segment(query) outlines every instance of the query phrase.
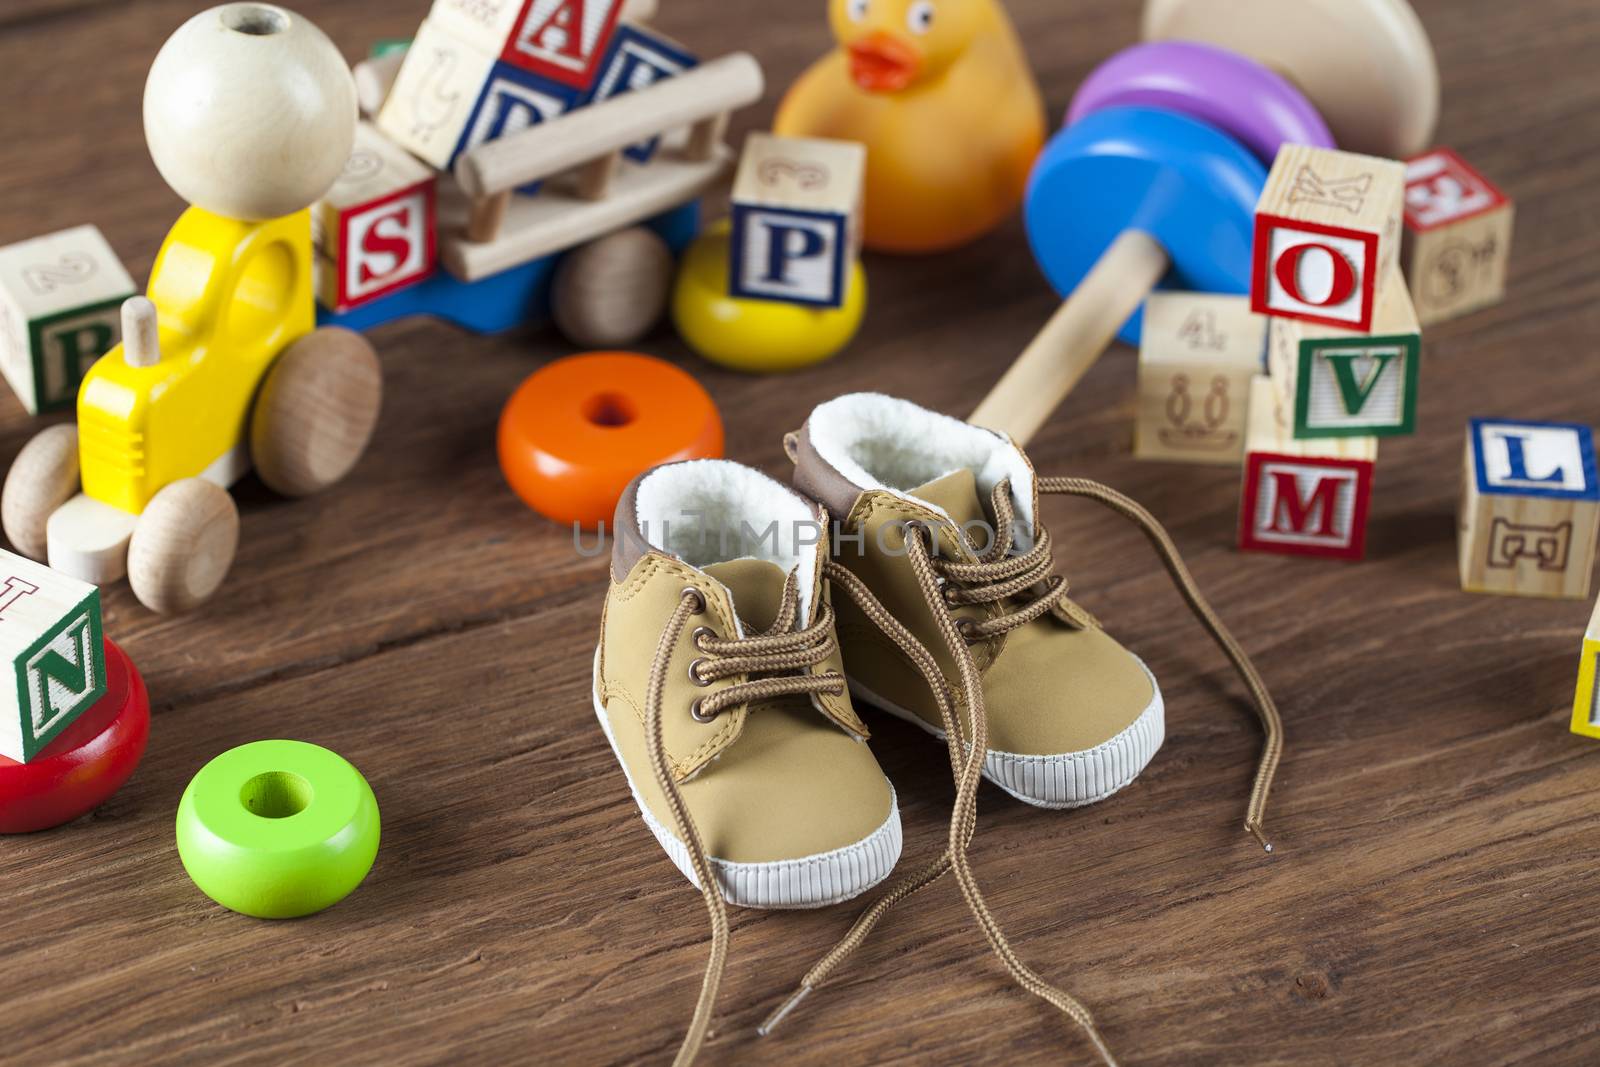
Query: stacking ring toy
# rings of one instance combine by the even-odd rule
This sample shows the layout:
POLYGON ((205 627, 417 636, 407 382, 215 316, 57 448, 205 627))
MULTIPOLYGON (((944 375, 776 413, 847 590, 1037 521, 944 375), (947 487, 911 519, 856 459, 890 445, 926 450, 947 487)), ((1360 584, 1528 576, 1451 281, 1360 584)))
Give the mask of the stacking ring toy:
POLYGON ((371 788, 356 768, 335 753, 306 742, 269 739, 244 745, 220 754, 204 766, 186 788, 178 808, 176 830, 179 858, 196 885, 216 902, 232 910, 260 918, 290 918, 316 913, 342 900, 362 882, 374 862, 380 835, 379 810, 371 788))
POLYGON ((145 749, 149 730, 149 701, 144 682, 126 654, 109 639, 104 641, 107 682, 107 692, 30 761, 20 764, 0 755, 0 833, 24 833, 51 828, 80 817, 109 799, 135 770, 145 749))
POLYGON ((707 360, 735 370, 760 373, 791 371, 826 360, 844 348, 858 331, 866 309, 866 273, 858 260, 853 266, 843 304, 837 308, 819 308, 784 302, 733 297, 729 292, 730 234, 726 219, 698 238, 683 255, 672 297, 672 312, 675 326, 686 343, 707 360))
POLYGON ((638 474, 661 463, 687 459, 722 457, 723 425, 710 395, 688 373, 660 359, 623 352, 596 352, 559 359, 528 377, 509 398, 499 422, 498 449, 502 472, 516 494, 533 509, 555 521, 593 527, 610 518, 624 489, 638 474))

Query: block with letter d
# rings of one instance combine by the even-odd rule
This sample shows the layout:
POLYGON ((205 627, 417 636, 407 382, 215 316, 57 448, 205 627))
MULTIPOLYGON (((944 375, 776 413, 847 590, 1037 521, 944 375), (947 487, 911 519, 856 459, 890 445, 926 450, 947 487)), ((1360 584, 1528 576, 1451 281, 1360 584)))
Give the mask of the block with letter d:
POLYGON ((435 225, 436 173, 391 142, 375 127, 363 121, 358 126, 353 152, 338 181, 312 211, 317 296, 324 306, 335 311, 345 311, 427 278, 436 267, 435 225))
POLYGON ((30 414, 73 407, 83 375, 97 359, 121 340, 120 305, 136 291, 132 280, 96 226, 86 225, 0 248, 0 370, 30 414))
POLYGON ((1464 489, 1458 521, 1458 553, 1462 589, 1472 592, 1556 598, 1587 597, 1600 527, 1600 484, 1592 433, 1586 425, 1474 418, 1469 424, 1464 457, 1464 489))
POLYGON ((1297 440, 1293 437, 1289 414, 1276 386, 1265 375, 1252 380, 1241 509, 1239 545, 1244 550, 1359 561, 1364 556, 1367 521, 1378 441, 1372 437, 1297 440))
MULTIPOLYGON (((599 103, 649 86, 682 73, 699 64, 697 58, 670 40, 625 22, 617 29, 598 76, 582 104, 599 103)), ((628 147, 624 155, 638 163, 649 163, 659 146, 660 138, 656 137, 628 147)))
POLYGON ((859 252, 859 219, 866 160, 865 147, 855 142, 774 136, 755 132, 747 138, 733 191, 729 294, 738 297, 832 308, 842 307, 851 272, 859 252))
POLYGON ((9 684, 5 686, 0 721, 0 754, 18 763, 30 760, 106 692, 106 678, 99 589, 12 553, 0 551, 0 654, 10 666, 9 684))
POLYGON ((1358 332, 1371 332, 1379 290, 1398 261, 1402 239, 1405 167, 1398 162, 1330 150, 1288 145, 1281 148, 1257 205, 1253 253, 1252 308, 1259 314, 1295 318, 1358 332))

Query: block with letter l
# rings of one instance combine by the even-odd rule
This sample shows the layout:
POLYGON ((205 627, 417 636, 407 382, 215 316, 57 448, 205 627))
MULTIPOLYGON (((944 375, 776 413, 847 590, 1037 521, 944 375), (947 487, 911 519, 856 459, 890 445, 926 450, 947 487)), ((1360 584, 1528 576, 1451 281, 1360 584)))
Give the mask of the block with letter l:
POLYGON ((1378 441, 1372 437, 1295 440, 1288 411, 1271 379, 1258 375, 1251 384, 1239 541, 1243 550, 1359 561, 1364 556, 1367 521, 1378 441))
POLYGON ((1588 595, 1600 525, 1600 484, 1591 429, 1586 425, 1473 418, 1468 427, 1464 457, 1464 488, 1458 520, 1458 557, 1462 589, 1471 592, 1558 598, 1582 598, 1588 595))
POLYGON ((854 142, 751 133, 745 144, 733 191, 729 292, 736 297, 832 308, 842 307, 850 275, 859 251, 859 219, 866 163, 866 148, 854 142))
POLYGON ((30 760, 106 692, 106 674, 99 591, 95 586, 73 579, 13 553, 0 551, 0 652, 12 670, 0 717, 0 754, 18 763, 30 760))

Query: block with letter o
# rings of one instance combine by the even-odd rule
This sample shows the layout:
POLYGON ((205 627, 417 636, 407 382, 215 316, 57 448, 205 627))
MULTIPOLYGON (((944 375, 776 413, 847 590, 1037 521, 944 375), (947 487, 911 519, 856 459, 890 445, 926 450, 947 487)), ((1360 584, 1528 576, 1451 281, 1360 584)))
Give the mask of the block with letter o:
POLYGON ((1266 215, 1257 217, 1252 311, 1263 314, 1293 318, 1365 332, 1371 328, 1376 295, 1378 240, 1375 234, 1266 215))

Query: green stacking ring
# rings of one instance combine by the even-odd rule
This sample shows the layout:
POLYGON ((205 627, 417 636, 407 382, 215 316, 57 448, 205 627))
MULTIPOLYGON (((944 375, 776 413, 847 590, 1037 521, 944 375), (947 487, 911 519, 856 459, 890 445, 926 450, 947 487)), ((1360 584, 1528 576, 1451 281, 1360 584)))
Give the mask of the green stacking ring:
POLYGON ((337 754, 313 744, 287 740, 266 740, 240 746, 213 758, 191 781, 180 800, 176 823, 177 846, 182 863, 196 885, 216 902, 237 912, 261 918, 291 918, 315 913, 340 901, 362 882, 374 862, 380 838, 379 810, 372 789, 356 768, 337 754))

